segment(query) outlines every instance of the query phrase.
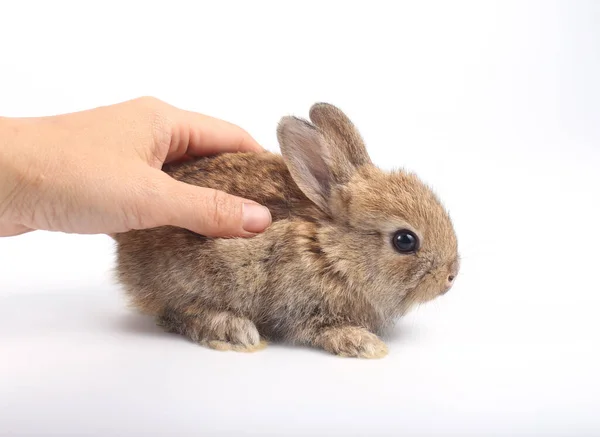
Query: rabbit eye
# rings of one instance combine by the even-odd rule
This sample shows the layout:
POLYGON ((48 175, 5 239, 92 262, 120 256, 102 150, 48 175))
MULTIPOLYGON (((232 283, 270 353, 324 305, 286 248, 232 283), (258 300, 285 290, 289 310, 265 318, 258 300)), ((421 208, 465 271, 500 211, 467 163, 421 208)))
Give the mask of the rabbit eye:
POLYGON ((400 230, 395 233, 393 237, 392 242, 396 250, 401 253, 412 253, 416 252, 419 248, 419 240, 417 236, 412 232, 408 230, 400 230))

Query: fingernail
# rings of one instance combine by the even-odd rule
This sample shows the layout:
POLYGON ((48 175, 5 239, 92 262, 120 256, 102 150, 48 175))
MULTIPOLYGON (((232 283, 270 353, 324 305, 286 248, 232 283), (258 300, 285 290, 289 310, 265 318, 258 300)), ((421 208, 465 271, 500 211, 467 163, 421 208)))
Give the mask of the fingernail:
POLYGON ((271 224, 271 216, 270 212, 266 207, 256 204, 248 203, 244 203, 242 212, 243 218, 243 228, 246 232, 250 232, 254 233, 261 232, 271 224))

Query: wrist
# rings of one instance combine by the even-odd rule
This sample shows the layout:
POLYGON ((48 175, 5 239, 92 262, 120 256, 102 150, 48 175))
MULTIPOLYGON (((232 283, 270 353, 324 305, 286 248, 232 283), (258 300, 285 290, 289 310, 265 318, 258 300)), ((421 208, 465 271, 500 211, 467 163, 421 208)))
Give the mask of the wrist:
POLYGON ((18 211, 23 209, 17 205, 24 205, 25 189, 30 183, 27 176, 32 167, 32 159, 35 155, 31 153, 32 138, 28 133, 33 119, 24 119, 0 117, 0 220, 18 222, 18 211))

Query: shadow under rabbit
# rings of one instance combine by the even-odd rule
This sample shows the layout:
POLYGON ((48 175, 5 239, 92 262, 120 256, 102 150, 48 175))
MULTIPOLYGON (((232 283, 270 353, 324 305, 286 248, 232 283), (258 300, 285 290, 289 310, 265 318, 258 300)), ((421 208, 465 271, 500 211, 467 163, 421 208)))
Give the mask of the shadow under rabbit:
MULTIPOLYGON (((170 338, 175 341, 184 341, 196 347, 205 347, 200 345, 183 335, 164 331, 156 322, 153 317, 133 312, 128 312, 124 316, 120 317, 119 324, 120 329, 134 335, 170 338)), ((387 343, 396 347, 403 344, 411 343, 420 336, 422 336, 422 332, 412 324, 400 322, 390 328, 381 335, 382 340, 387 343)), ((299 350, 328 355, 328 352, 310 346, 298 345, 279 339, 265 338, 269 347, 274 347, 280 349, 299 350)))
POLYGON ((165 331, 159 326, 157 325, 154 317, 149 316, 131 311, 127 313, 119 318, 119 327, 124 331, 135 335, 154 336, 163 337, 176 336, 176 334, 169 333, 165 331))

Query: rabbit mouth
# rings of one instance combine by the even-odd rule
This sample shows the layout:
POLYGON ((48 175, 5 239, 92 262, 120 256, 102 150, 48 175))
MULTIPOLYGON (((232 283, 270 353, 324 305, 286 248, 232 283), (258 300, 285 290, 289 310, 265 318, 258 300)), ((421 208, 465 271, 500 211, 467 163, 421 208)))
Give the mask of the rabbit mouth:
POLYGON ((440 290, 433 285, 437 282, 437 280, 433 263, 428 263, 427 268, 413 281, 414 285, 409 288, 402 299, 401 304, 404 313, 408 312, 413 306, 424 303, 432 300, 448 291, 447 289, 440 290))

